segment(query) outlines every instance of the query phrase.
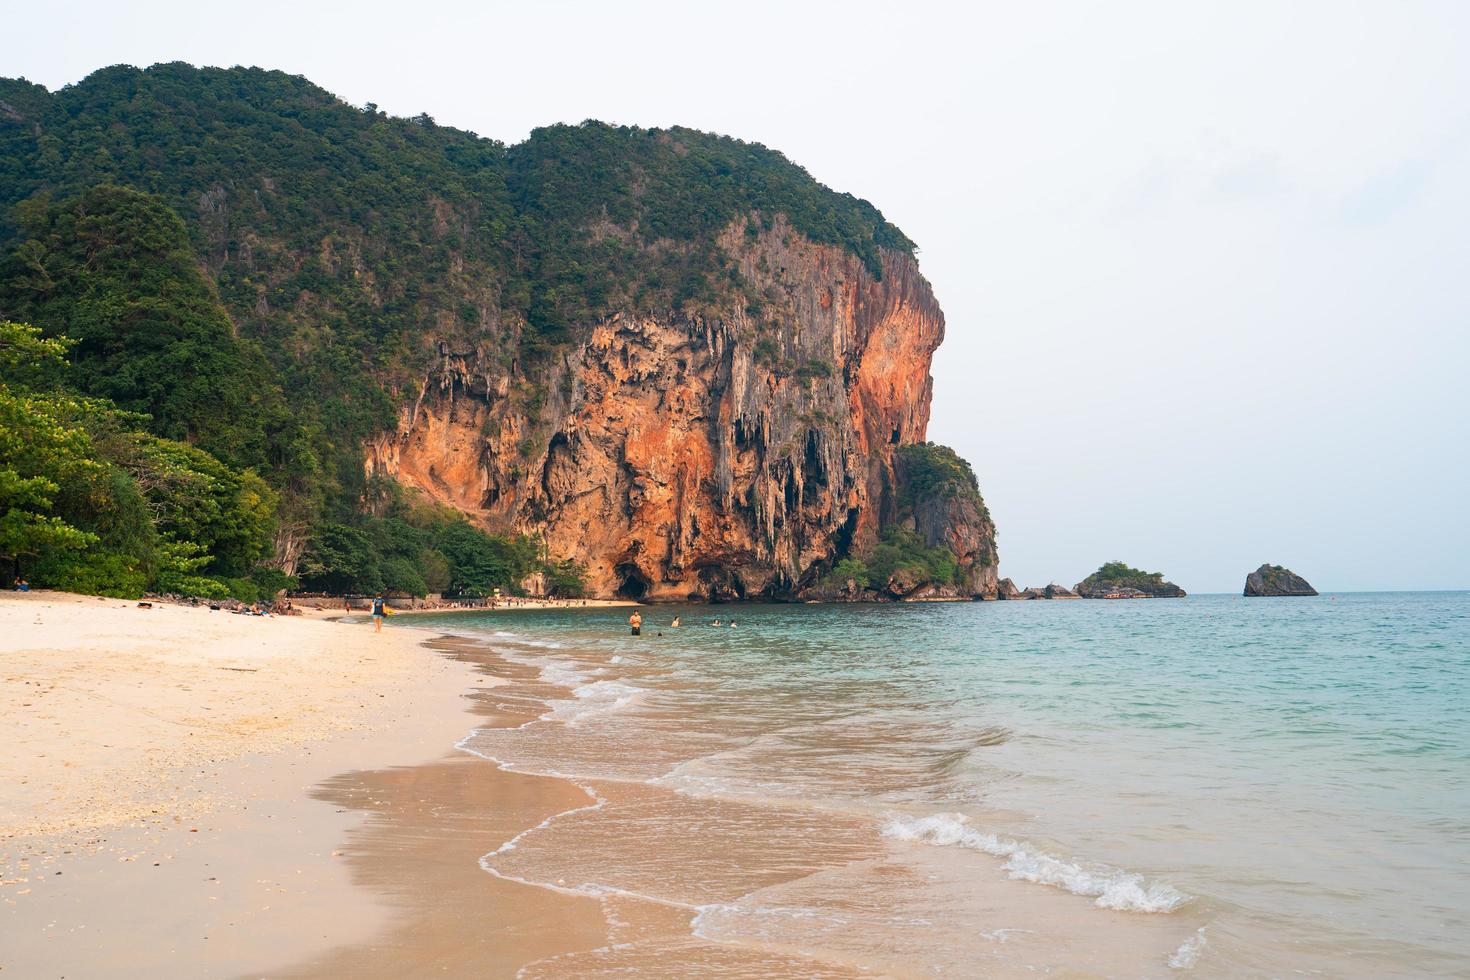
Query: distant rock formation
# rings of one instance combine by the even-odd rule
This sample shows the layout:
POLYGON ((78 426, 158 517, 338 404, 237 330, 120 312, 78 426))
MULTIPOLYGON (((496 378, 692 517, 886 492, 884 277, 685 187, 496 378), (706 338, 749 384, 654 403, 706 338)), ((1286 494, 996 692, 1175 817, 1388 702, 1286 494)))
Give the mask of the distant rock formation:
POLYGON ((1248 597, 1281 596, 1315 596, 1319 593, 1304 579, 1280 565, 1264 564, 1247 576, 1243 594, 1248 597))
POLYGON ((1012 580, 1008 577, 1000 580, 997 584, 997 593, 996 598, 1000 600, 1015 600, 1020 598, 1020 593, 1012 580))
MULTIPOLYGON (((1066 599, 1078 599, 1082 597, 1061 585, 1052 583, 1043 588, 1037 587, 1030 587, 1020 592, 1004 597, 1017 600, 1066 599)), ((1014 584, 1010 586, 1014 591, 1014 584)))
POLYGON ((1166 597, 1184 597, 1187 593, 1175 584, 1164 580, 1161 572, 1150 573, 1131 567, 1120 561, 1111 561, 1103 565, 1094 573, 1075 586, 1075 592, 1084 598, 1097 599, 1149 598, 1166 597))

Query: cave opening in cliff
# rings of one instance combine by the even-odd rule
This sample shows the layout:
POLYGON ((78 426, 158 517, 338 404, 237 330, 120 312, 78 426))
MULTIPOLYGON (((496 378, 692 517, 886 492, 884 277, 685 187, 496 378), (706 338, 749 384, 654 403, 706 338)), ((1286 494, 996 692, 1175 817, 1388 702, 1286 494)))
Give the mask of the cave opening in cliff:
POLYGON ((615 591, 617 598, 637 601, 642 601, 647 595, 651 582, 640 570, 636 564, 630 563, 624 563, 615 567, 614 572, 620 582, 615 591))
POLYGON ((814 428, 807 433, 802 470, 803 474, 802 495, 804 499, 809 501, 816 500, 828 484, 828 476, 819 441, 818 433, 814 428))
POLYGON ((843 523, 836 531, 833 542, 834 548, 833 559, 834 563, 850 555, 856 529, 860 514, 859 508, 850 508, 843 523))
POLYGON ((700 590, 708 601, 714 603, 743 600, 746 596, 745 585, 739 574, 722 565, 707 565, 699 569, 700 590))

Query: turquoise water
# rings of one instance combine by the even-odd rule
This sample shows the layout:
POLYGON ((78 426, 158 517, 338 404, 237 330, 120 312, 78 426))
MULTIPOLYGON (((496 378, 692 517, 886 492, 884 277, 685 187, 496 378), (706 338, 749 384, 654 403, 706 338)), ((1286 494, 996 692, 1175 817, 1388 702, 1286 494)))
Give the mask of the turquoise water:
MULTIPOLYGON (((618 840, 645 835, 670 853, 666 862, 605 857, 603 869, 577 870, 588 885, 690 904, 701 937, 801 949, 869 970, 964 973, 1025 945, 995 934, 993 899, 965 890, 1001 882, 1020 909, 1040 901, 1059 903, 1031 913, 1079 934, 1097 924, 1168 947, 1150 967, 1230 975, 1467 975, 1470 961, 1470 592, 1247 599, 1230 595, 1129 602, 1028 602, 940 605, 651 607, 641 638, 627 636, 626 609, 418 616, 411 624, 483 636, 540 683, 506 695, 536 701, 523 725, 479 733, 464 746, 510 767, 623 786, 643 784, 669 794, 664 804, 608 805, 578 821, 617 821, 618 840), (886 889, 872 862, 928 868, 882 901, 883 913, 827 909, 800 881, 846 874, 844 889, 886 889), (739 848, 766 834, 770 851, 708 870, 677 846, 739 848), (904 953, 906 927, 925 937, 904 953)), ((552 827, 539 855, 533 835, 486 868, 527 880, 570 873, 552 827)), ((1009 965, 1048 967, 1041 949, 1009 953, 1009 965)))

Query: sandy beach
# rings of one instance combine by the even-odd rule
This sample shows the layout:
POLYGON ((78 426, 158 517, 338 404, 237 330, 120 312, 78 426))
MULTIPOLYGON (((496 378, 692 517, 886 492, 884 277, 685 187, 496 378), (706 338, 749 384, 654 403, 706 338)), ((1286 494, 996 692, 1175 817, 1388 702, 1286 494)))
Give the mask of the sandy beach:
POLYGON ((365 940, 386 926, 393 911, 380 895, 354 887, 343 843, 372 804, 356 809, 311 797, 315 786, 340 773, 442 760, 471 725, 465 691, 495 683, 455 657, 452 644, 426 649, 434 634, 325 622, 306 617, 248 617, 164 604, 147 610, 127 601, 49 593, 6 594, 0 600, 0 726, 6 745, 0 761, 0 969, 6 976, 259 976, 320 950, 365 940))
MULTIPOLYGON (((743 895, 815 886, 799 903, 821 904, 818 895, 859 893, 928 865, 920 852, 895 865, 872 826, 822 810, 685 796, 639 779, 568 778, 562 771, 626 764, 660 769, 689 748, 641 731, 636 742, 583 724, 618 719, 617 702, 598 701, 597 686, 547 680, 544 662, 493 641, 442 635, 455 617, 375 631, 368 622, 329 608, 276 619, 55 593, 0 597, 5 754, 0 759, 0 973, 26 977, 555 977, 603 971, 667 975, 861 976, 875 963, 902 976, 898 961, 812 950, 789 938, 711 940, 695 928, 715 908, 726 916, 743 895), (506 758, 539 744, 550 756, 513 765, 506 758), (673 893, 642 876, 675 872, 673 893)), ((1000 947, 978 951, 991 976, 1023 975, 1028 958, 1071 969, 1135 963, 1133 947, 1111 935, 1115 922, 1072 909, 1060 895, 966 874, 953 887, 989 921, 1028 923, 1000 947)), ((1161 956, 1179 940, 1165 923, 1142 923, 1126 932, 1161 956)), ((622 634, 622 610, 609 610, 596 628, 622 634)), ((927 874, 943 877, 948 857, 927 874)))

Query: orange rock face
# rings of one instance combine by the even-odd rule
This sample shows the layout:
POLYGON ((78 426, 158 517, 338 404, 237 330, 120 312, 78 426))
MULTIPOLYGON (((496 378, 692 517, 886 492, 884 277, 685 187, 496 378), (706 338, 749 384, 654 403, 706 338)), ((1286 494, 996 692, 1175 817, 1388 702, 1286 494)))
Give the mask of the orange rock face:
MULTIPOLYGON (((444 351, 415 403, 403 410, 397 428, 367 446, 368 470, 421 489, 489 530, 525 532, 544 537, 551 555, 584 561, 593 594, 653 599, 792 597, 840 557, 870 545, 892 506, 895 446, 924 441, 931 392, 930 361, 945 332, 943 316, 912 258, 885 253, 881 281, 841 248, 813 244, 780 222, 754 239, 730 231, 720 243, 778 316, 757 318, 740 311, 724 317, 614 315, 529 378, 488 350, 444 351)), ((988 526, 955 533, 994 535, 988 526)))

